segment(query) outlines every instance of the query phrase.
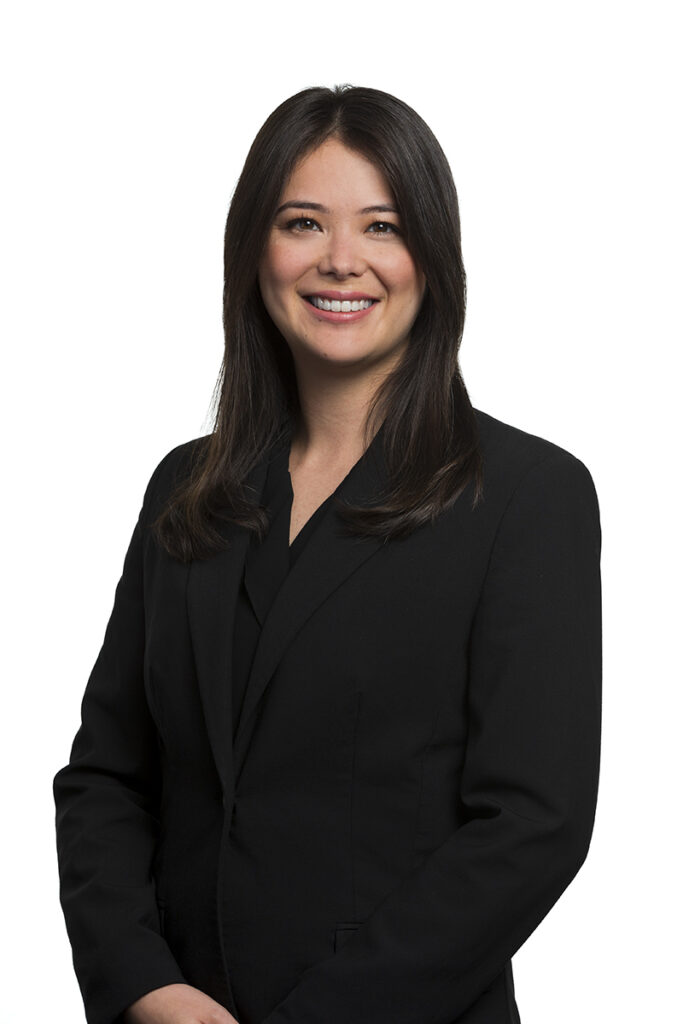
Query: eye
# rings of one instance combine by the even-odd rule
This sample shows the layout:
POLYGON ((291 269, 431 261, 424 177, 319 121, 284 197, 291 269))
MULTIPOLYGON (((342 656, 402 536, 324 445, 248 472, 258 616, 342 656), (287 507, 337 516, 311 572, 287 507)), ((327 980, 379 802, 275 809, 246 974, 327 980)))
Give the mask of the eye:
POLYGON ((294 231, 320 231, 320 226, 316 221, 309 217, 301 216, 287 221, 286 228, 294 231))
POLYGON ((387 235, 394 234, 401 234, 396 224, 390 222, 376 221, 368 227, 368 231, 372 233, 383 234, 387 235))

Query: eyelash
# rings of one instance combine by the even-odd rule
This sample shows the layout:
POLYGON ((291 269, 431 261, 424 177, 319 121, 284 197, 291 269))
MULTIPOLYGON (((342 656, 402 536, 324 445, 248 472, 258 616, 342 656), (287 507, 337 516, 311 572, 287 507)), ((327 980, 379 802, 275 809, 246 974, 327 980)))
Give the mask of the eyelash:
MULTIPOLYGON (((373 234, 385 235, 400 234, 398 227, 390 222, 380 221, 375 221, 366 229, 373 234), (390 230, 374 231, 370 230, 378 227, 390 230)), ((302 216, 289 220, 285 225, 287 229, 304 231, 308 230, 304 225, 315 225, 318 230, 320 230, 320 226, 317 221, 309 217, 302 216)))
POLYGON ((307 217, 301 216, 288 221, 285 226, 289 229, 297 229, 306 230, 302 225, 309 224, 315 224, 318 229, 320 227, 314 219, 307 217))
POLYGON ((389 231, 378 231, 373 233, 384 234, 400 234, 399 230, 396 225, 390 222, 378 221, 369 226, 368 231, 371 228, 380 226, 385 228, 389 228, 389 231))

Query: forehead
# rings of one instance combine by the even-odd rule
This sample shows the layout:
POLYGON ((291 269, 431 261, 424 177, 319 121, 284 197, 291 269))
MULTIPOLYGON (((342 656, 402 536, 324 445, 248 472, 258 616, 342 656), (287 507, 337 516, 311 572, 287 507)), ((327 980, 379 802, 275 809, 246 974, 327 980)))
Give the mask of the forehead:
POLYGON ((392 192, 382 172, 362 154, 348 147, 338 139, 329 139, 303 157, 296 165, 292 174, 284 187, 281 198, 282 202, 294 200, 315 202, 328 207, 352 205, 358 208, 393 201, 392 192))

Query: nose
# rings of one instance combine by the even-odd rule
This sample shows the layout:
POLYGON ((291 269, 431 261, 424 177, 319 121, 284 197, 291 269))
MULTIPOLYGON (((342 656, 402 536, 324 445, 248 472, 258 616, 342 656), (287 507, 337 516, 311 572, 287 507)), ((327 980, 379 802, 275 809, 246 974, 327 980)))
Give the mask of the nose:
POLYGON ((320 273, 340 278, 351 276, 360 276, 366 268, 366 262, 361 251, 361 243, 353 237, 352 233, 342 230, 331 230, 326 237, 326 243, 319 260, 318 267, 320 273))

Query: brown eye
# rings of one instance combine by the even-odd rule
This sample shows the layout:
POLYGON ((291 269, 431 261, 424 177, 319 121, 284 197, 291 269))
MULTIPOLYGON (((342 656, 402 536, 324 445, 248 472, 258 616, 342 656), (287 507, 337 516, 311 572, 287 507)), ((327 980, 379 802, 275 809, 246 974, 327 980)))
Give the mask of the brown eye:
POLYGON ((320 227, 314 219, 306 217, 297 217, 287 222, 286 227, 291 230, 305 231, 320 230, 320 227))
POLYGON ((370 225, 368 229, 371 233, 386 234, 399 233, 397 226, 389 222, 377 221, 370 225))

